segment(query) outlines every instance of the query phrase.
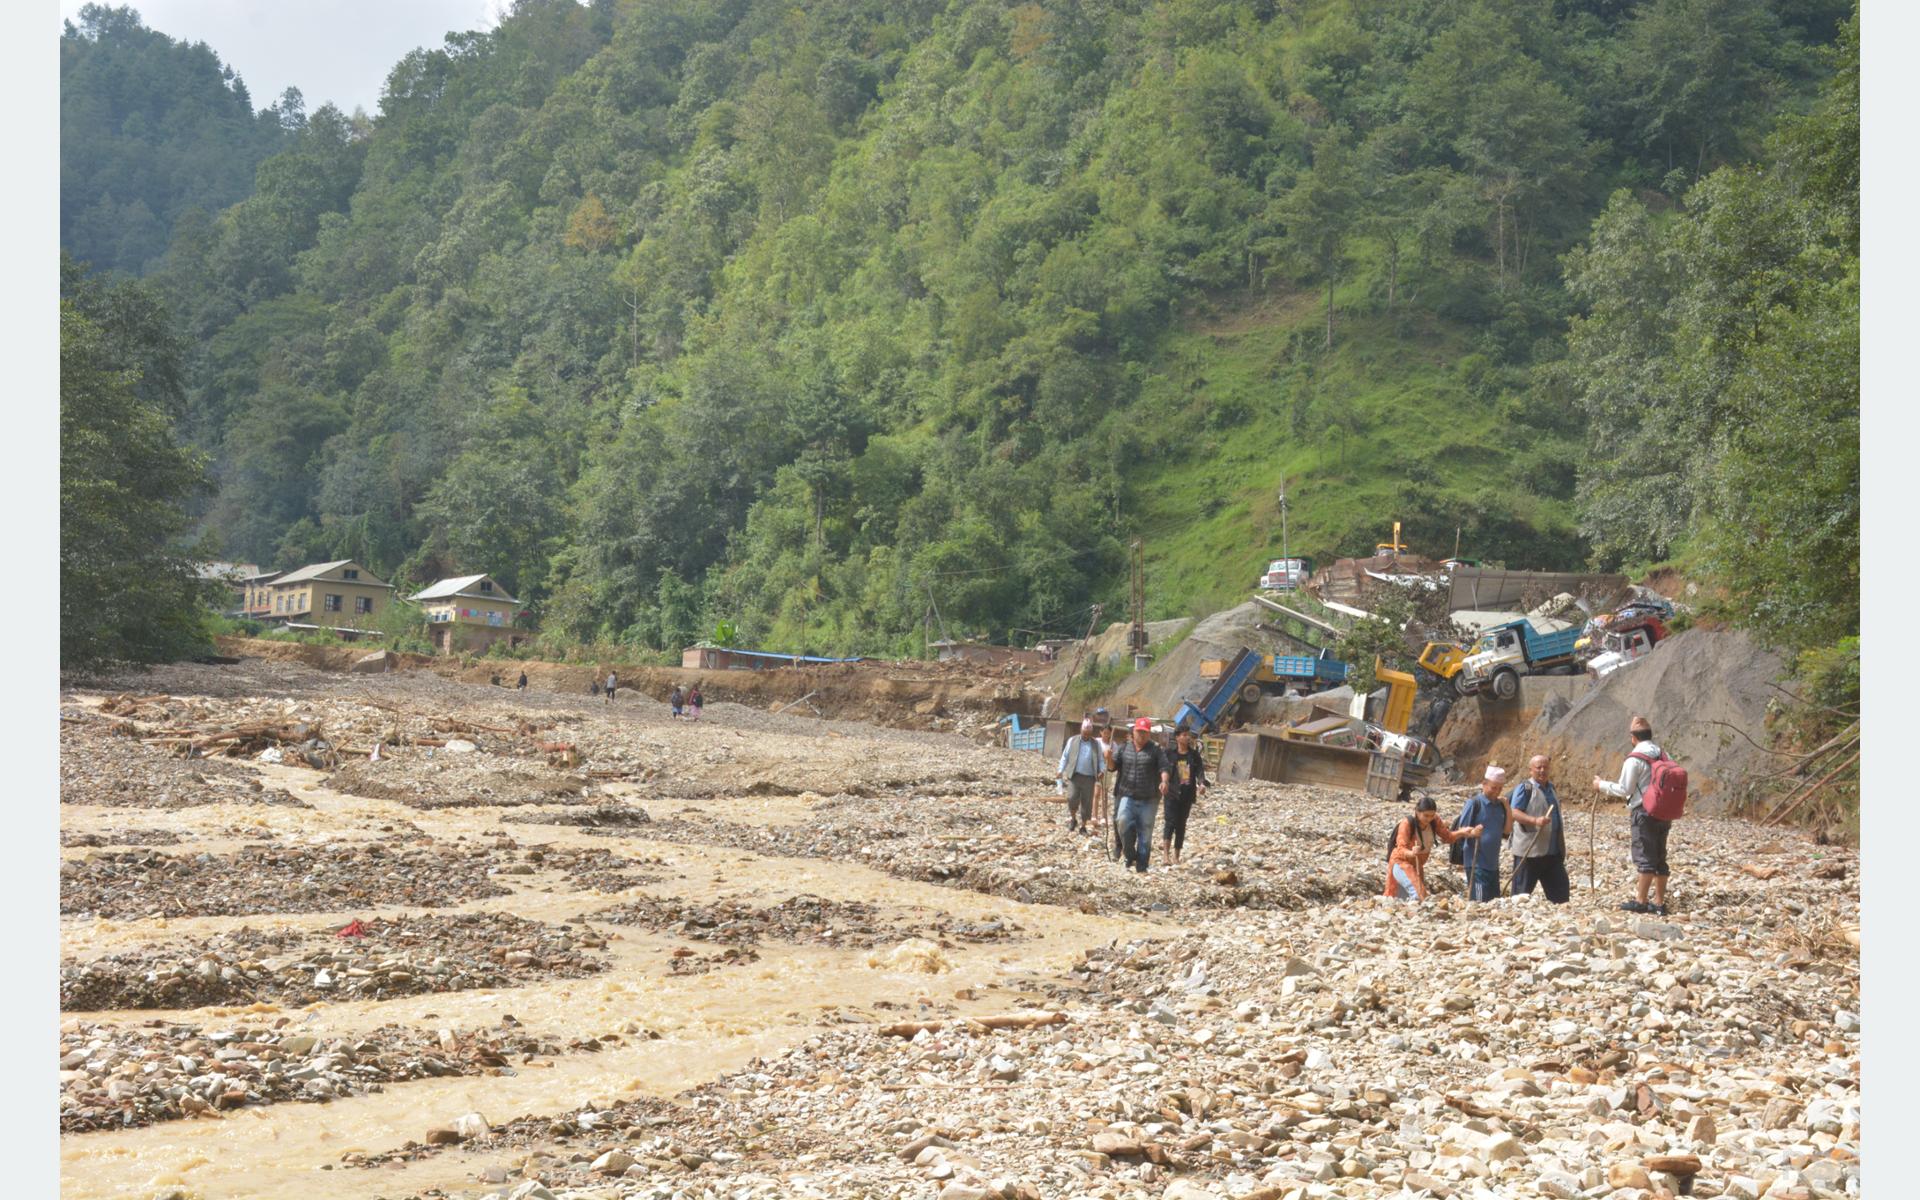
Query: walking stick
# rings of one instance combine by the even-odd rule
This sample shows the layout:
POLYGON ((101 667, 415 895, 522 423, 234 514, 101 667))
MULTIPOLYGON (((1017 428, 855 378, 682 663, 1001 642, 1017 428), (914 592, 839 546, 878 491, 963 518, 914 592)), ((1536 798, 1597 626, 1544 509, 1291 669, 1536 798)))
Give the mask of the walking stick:
POLYGON ((1598 793, 1596 789, 1593 793, 1590 803, 1589 850, 1589 881, 1590 905, 1596 897, 1595 866, 1595 833, 1597 825, 1598 793))

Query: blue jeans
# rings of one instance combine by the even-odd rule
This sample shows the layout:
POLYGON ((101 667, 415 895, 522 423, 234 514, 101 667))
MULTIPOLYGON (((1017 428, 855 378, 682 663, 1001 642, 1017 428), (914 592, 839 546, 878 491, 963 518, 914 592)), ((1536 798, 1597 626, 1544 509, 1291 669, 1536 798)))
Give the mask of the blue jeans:
POLYGON ((1392 875, 1397 887, 1395 899, 1417 900, 1418 894, 1413 881, 1403 866, 1395 865, 1392 869, 1392 875))
POLYGON ((1126 865, 1144 871, 1148 868, 1152 838, 1158 807, 1158 798, 1121 797, 1117 808, 1116 825, 1126 865))

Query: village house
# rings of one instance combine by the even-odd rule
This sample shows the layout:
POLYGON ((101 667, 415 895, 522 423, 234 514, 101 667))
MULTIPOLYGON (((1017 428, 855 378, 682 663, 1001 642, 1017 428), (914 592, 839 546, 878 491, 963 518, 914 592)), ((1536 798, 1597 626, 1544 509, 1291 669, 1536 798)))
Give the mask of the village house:
POLYGON ((394 585, 381 581, 350 559, 309 565, 282 574, 265 585, 268 602, 263 620, 295 629, 327 628, 345 632, 372 632, 378 615, 390 604, 394 585))
POLYGON ((270 618, 272 610, 272 594, 270 584, 284 573, 280 571, 265 571, 255 573, 243 579, 242 615, 253 620, 265 621, 270 618))
POLYGON ((234 616, 244 611, 248 581, 260 574, 257 564, 222 561, 210 561, 196 564, 196 574, 201 580, 222 585, 229 593, 226 604, 222 606, 222 611, 234 616))
POLYGON ((427 619, 436 654, 482 652, 502 639, 510 646, 520 645, 528 636, 514 624, 519 602, 487 574, 444 579, 408 598, 421 605, 427 619))

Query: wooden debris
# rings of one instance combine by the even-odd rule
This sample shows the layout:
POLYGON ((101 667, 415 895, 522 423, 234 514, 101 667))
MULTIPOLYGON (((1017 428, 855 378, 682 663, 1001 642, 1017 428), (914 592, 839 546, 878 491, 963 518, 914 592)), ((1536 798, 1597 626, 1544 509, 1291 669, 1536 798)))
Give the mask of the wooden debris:
POLYGON ((1063 1011, 1037 1014, 1016 1014, 962 1019, 958 1021, 902 1022, 883 1026, 880 1031, 883 1036, 910 1038, 922 1032, 936 1032, 956 1024, 961 1027, 977 1027, 988 1030, 1019 1029, 1065 1024, 1069 1019, 1063 1011))

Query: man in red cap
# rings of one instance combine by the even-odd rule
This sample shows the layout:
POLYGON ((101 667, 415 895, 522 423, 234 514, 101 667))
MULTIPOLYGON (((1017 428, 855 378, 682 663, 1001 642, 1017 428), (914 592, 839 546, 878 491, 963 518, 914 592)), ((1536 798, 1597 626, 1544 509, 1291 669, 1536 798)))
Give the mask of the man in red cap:
POLYGON ((1144 874, 1148 870, 1152 839, 1160 799, 1167 794, 1172 765, 1163 748, 1151 739, 1152 721, 1142 716, 1134 721, 1129 745, 1108 746, 1108 763, 1117 772, 1115 788, 1117 802, 1115 822, 1126 866, 1144 874))

